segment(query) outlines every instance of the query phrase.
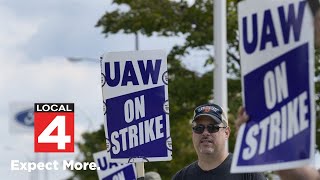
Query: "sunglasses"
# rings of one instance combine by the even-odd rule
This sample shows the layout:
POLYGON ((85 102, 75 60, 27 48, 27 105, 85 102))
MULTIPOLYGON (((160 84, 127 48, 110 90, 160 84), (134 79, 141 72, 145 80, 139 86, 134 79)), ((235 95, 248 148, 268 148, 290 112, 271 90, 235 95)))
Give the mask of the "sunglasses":
POLYGON ((217 125, 210 124, 206 126, 201 124, 197 125, 191 128, 194 130, 192 131, 198 134, 202 134, 206 128, 209 133, 214 133, 218 132, 220 128, 226 128, 226 125, 225 127, 221 127, 217 125))

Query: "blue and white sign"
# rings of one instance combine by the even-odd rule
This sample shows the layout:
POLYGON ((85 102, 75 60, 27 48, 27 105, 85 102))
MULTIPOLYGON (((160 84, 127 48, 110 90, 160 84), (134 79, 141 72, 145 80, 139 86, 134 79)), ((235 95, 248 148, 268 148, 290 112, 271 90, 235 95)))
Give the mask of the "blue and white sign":
POLYGON ((100 169, 97 170, 99 180, 137 180, 135 171, 136 173, 135 167, 133 163, 124 164, 116 163, 111 163, 107 158, 107 151, 105 150, 93 154, 95 163, 100 169))
POLYGON ((15 134, 22 134, 26 133, 29 134, 33 134, 34 128, 34 119, 33 115, 34 111, 34 103, 24 102, 13 102, 9 103, 10 116, 9 119, 9 132, 15 134))
POLYGON ((172 151, 169 122, 168 82, 166 52, 159 50, 152 50, 150 51, 113 52, 103 55, 101 63, 102 75, 102 86, 104 105, 106 142, 108 154, 108 159, 113 162, 137 162, 160 161, 172 160, 172 151))
POLYGON ((314 36, 313 21, 311 12, 306 1, 298 0, 283 0, 279 1, 269 0, 265 1, 247 0, 240 3, 238 7, 239 13, 238 17, 240 38, 240 49, 243 93, 244 104, 250 119, 246 124, 241 126, 238 134, 231 172, 252 172, 293 168, 302 166, 311 163, 314 156, 315 135, 314 82, 314 36))

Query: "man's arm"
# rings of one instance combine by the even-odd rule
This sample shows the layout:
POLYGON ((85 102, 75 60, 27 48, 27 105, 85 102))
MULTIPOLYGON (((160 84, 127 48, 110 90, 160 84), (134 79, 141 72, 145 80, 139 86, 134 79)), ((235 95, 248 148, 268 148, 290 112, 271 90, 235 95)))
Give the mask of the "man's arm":
POLYGON ((320 7, 320 3, 319 0, 308 0, 308 3, 311 10, 314 16, 316 16, 316 14, 318 11, 320 7))
POLYGON ((247 114, 244 107, 240 106, 238 109, 237 120, 236 118, 235 125, 236 129, 235 132, 235 136, 237 136, 239 128, 240 128, 240 126, 249 120, 249 116, 247 114))
POLYGON ((314 168, 309 166, 304 166, 304 167, 292 169, 276 171, 276 172, 281 178, 281 180, 299 180, 303 179, 310 180, 320 180, 320 175, 318 171, 314 168))
POLYGON ((320 4, 319 0, 308 0, 308 3, 311 10, 313 14, 314 18, 315 37, 315 43, 316 47, 320 48, 320 4))
POLYGON ((315 34, 315 43, 316 47, 318 47, 319 49, 320 45, 320 9, 318 9, 315 15, 314 20, 314 26, 315 30, 314 28, 315 34))

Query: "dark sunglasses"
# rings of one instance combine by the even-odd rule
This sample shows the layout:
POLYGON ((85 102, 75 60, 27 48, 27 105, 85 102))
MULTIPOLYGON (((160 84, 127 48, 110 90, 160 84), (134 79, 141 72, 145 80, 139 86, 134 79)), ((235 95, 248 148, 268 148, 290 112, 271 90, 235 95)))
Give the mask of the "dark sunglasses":
POLYGON ((192 131, 198 134, 202 134, 203 133, 205 129, 207 129, 209 133, 214 133, 218 132, 220 128, 226 128, 226 125, 225 127, 221 127, 217 125, 210 124, 206 126, 201 124, 197 125, 191 128, 194 130, 192 131))

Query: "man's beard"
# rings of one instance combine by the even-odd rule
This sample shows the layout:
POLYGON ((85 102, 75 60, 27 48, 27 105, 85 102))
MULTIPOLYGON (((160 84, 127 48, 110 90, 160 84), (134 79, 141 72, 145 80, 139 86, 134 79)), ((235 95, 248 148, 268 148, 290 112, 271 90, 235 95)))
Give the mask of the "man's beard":
POLYGON ((202 148, 200 145, 199 152, 202 153, 210 153, 210 154, 214 152, 214 148, 210 147, 211 148, 204 147, 206 148, 202 148))

